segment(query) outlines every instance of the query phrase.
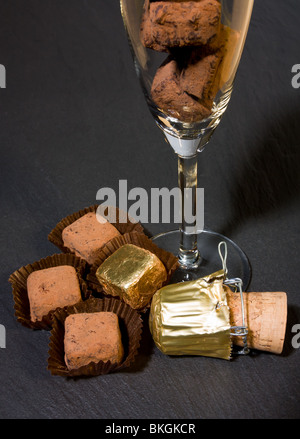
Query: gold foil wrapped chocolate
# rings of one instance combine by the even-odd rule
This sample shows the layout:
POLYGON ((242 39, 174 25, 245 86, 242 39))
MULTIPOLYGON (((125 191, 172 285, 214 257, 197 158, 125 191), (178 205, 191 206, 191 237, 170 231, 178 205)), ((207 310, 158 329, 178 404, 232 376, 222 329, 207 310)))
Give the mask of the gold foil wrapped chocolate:
POLYGON ((131 244, 126 244, 120 248, 101 264, 96 273, 97 278, 106 293, 110 295, 119 297, 133 308, 138 309, 145 307, 150 302, 153 295, 167 279, 167 273, 165 267, 158 257, 149 251, 131 244))
POLYGON ((156 346, 165 354, 178 356, 187 355, 213 357, 230 360, 232 349, 230 315, 226 293, 223 287, 223 282, 225 278, 224 270, 194 281, 168 285, 157 291, 152 300, 149 321, 150 330, 156 346))

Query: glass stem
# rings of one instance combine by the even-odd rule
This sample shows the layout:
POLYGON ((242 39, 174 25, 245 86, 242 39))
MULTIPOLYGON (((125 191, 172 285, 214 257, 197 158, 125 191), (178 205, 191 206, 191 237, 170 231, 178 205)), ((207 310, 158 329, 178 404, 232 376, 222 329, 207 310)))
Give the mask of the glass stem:
POLYGON ((182 201, 181 206, 182 211, 181 214, 182 221, 181 228, 181 235, 179 253, 179 262, 182 267, 187 269, 199 266, 200 256, 197 245, 197 218, 196 214, 197 210, 197 170, 198 172, 197 163, 197 155, 190 157, 184 157, 178 156, 178 182, 181 193, 181 197, 182 201))

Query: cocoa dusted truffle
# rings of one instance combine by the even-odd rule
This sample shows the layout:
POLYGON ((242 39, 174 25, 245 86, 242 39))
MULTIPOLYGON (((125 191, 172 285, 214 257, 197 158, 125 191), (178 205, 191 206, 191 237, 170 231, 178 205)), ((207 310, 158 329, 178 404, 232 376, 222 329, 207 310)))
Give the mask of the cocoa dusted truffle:
POLYGON ((64 340, 65 362, 69 370, 78 369, 91 363, 92 362, 97 363, 101 361, 106 362, 110 361, 112 364, 121 363, 124 353, 119 325, 118 316, 112 312, 96 312, 94 313, 81 313, 69 315, 65 321, 65 333, 64 340))
POLYGON ((118 249, 101 264, 96 273, 96 277, 106 293, 110 295, 117 296, 134 309, 141 309, 149 304, 154 294, 167 279, 167 272, 164 265, 156 255, 147 250, 131 244, 126 244, 118 249))
POLYGON ((221 4, 216 0, 202 0, 201 2, 193 1, 180 2, 166 1, 153 2, 148 5, 146 1, 144 14, 141 27, 141 38, 145 47, 153 49, 157 51, 168 51, 168 48, 206 45, 216 38, 220 29, 221 17, 221 4))
POLYGON ((190 58, 187 67, 181 71, 180 82, 180 86, 183 91, 196 98, 207 108, 211 109, 213 102, 213 100, 218 90, 218 81, 215 81, 217 75, 218 67, 222 58, 221 52, 202 57, 197 54, 197 52, 193 52, 190 58))
MULTIPOLYGON (((151 94, 153 100, 159 108, 165 111, 172 116, 187 122, 204 119, 210 115, 211 106, 211 102, 205 99, 202 101, 196 99, 188 92, 185 89, 192 91, 186 82, 184 72, 180 71, 177 61, 173 59, 170 59, 160 67, 157 72, 152 83, 151 94), (183 85, 180 83, 183 77, 183 85)), ((200 85, 201 77, 198 82, 198 89, 200 89, 200 85)), ((206 86, 204 83, 202 89, 206 86)))
POLYGON ((74 267, 65 265, 66 266, 58 266, 32 272, 28 277, 27 282, 27 289, 30 306, 30 314, 32 322, 42 321, 43 317, 49 314, 50 312, 63 307, 76 304, 82 300, 79 281, 74 267))
MULTIPOLYGON (((221 23, 222 7, 221 2, 217 0, 201 0, 189 1, 181 0, 167 1, 163 0, 153 1, 145 0, 144 11, 142 18, 140 31, 142 43, 146 48, 161 52, 168 52, 169 56, 156 73, 153 80, 151 91, 152 100, 161 111, 183 122, 192 123, 206 119, 212 114, 213 106, 218 91, 227 80, 230 72, 227 72, 229 62, 224 63, 225 56, 229 59, 229 40, 235 41, 237 33, 221 23)), ((234 52, 234 44, 230 50, 234 52)))
POLYGON ((62 233, 62 237, 64 244, 70 251, 75 253, 79 257, 85 260, 92 265, 96 260, 99 251, 107 242, 116 237, 120 236, 120 232, 111 224, 105 219, 94 212, 90 212, 79 219, 64 229, 62 233), (97 220, 100 219, 101 223, 97 220))

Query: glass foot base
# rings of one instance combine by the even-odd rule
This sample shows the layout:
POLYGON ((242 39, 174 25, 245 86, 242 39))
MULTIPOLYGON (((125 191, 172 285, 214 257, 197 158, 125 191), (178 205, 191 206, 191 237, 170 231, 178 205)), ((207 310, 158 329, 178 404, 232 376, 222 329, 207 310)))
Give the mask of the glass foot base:
MULTIPOLYGON (((243 288, 245 292, 251 282, 251 268, 247 257, 243 251, 232 241, 228 238, 220 234, 206 230, 198 234, 198 247, 200 254, 199 264, 195 268, 187 269, 179 267, 171 279, 171 283, 175 283, 189 281, 209 275, 222 269, 223 265, 219 253, 218 248, 220 242, 226 242, 228 251, 227 261, 228 275, 228 279, 239 278, 243 281, 243 288)), ((180 230, 172 231, 160 234, 152 238, 154 243, 161 248, 172 253, 177 256, 180 240, 180 230)))

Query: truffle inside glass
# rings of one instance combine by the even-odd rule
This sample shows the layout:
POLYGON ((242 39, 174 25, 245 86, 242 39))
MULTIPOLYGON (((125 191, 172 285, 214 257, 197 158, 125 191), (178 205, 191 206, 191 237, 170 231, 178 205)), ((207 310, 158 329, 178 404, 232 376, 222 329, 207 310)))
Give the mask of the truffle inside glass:
POLYGON ((137 75, 153 118, 178 157, 178 179, 181 196, 182 223, 179 229, 160 234, 152 239, 158 246, 175 254, 179 259, 180 266, 171 282, 187 281, 208 275, 220 269, 218 250, 218 243, 226 241, 228 249, 228 268, 230 276, 241 278, 245 288, 250 283, 251 269, 247 256, 231 239, 204 228, 197 220, 197 194, 198 178, 197 165, 198 153, 204 151, 229 104, 237 71, 243 50, 251 18, 254 0, 214 0, 180 1, 120 0, 123 19, 127 33, 137 75))

